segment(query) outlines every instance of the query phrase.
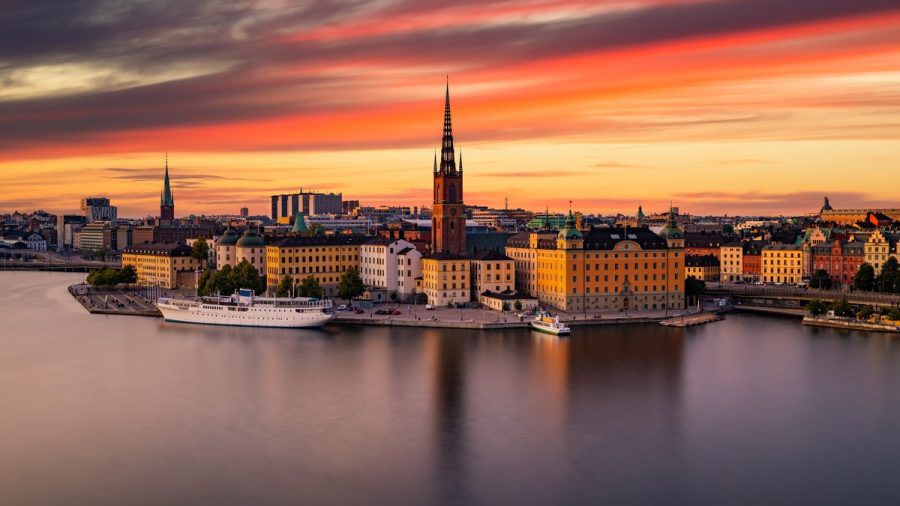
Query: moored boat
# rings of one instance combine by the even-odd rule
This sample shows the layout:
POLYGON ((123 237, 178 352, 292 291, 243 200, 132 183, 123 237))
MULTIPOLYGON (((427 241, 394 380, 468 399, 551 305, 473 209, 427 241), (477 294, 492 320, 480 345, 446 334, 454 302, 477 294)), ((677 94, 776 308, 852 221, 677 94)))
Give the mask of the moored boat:
POLYGON ((293 328, 321 327, 334 317, 331 301, 309 298, 256 297, 252 290, 242 289, 229 296, 217 296, 193 298, 160 298, 157 306, 166 321, 189 323, 241 326, 293 328))
POLYGON ((571 333, 571 329, 563 323, 560 320, 558 316, 552 316, 547 313, 540 313, 530 322, 530 326, 535 330, 555 335, 568 335, 571 333))

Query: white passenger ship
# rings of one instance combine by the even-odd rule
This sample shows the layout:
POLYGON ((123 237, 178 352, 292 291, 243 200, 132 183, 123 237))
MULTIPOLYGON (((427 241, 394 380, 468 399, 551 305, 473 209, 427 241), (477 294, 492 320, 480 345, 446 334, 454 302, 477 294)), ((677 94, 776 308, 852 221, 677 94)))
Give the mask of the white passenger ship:
POLYGON ((329 321, 334 315, 331 301, 307 298, 271 298, 254 296, 252 290, 242 289, 230 296, 203 297, 191 299, 169 298, 160 298, 157 305, 166 321, 237 326, 299 328, 312 327, 320 327, 329 321))
POLYGON ((571 333, 571 329, 563 323, 560 320, 558 316, 551 316, 546 313, 540 313, 531 321, 530 326, 534 329, 538 331, 556 335, 568 335, 571 333))

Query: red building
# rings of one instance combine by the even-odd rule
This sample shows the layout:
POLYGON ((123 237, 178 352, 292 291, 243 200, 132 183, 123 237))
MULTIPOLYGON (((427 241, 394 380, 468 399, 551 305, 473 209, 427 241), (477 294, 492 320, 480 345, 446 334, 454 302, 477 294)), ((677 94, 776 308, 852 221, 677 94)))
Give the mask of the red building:
POLYGON ((852 284, 854 276, 865 261, 865 248, 864 243, 857 240, 849 241, 843 241, 837 239, 832 242, 825 243, 812 247, 811 252, 812 256, 811 263, 813 271, 823 270, 828 274, 833 284, 846 286, 852 284))
POLYGON ((712 255, 719 259, 721 247, 725 242, 723 234, 712 232, 687 232, 684 234, 685 246, 684 256, 701 256, 712 255))
POLYGON ((440 166, 435 155, 433 174, 434 178, 433 186, 434 194, 431 239, 431 249, 433 253, 448 253, 456 255, 466 255, 466 233, 463 197, 463 171, 461 158, 458 170, 455 162, 450 110, 449 83, 446 89, 444 122, 440 166))
POLYGON ((744 280, 760 280, 762 273, 762 248, 768 244, 764 241, 750 241, 744 244, 742 255, 742 275, 744 280))

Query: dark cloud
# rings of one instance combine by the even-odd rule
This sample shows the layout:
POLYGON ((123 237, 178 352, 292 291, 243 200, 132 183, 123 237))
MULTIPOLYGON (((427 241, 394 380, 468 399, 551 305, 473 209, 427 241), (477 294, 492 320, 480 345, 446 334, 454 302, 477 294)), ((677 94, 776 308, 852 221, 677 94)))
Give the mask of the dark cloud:
MULTIPOLYGON (((580 19, 535 21, 529 23, 458 26, 386 33, 357 38, 284 42, 282 36, 366 20, 390 26, 392 16, 456 9, 467 4, 409 0, 397 2, 320 0, 293 4, 216 0, 48 0, 12 0, 3 3, 0 30, 0 87, 15 86, 20 71, 39 65, 75 64, 100 65, 111 70, 110 80, 133 72, 138 80, 175 68, 206 67, 198 76, 115 90, 94 90, 57 97, 0 101, 0 150, 32 144, 86 141, 98 134, 169 127, 205 125, 354 108, 365 94, 358 76, 317 77, 301 71, 321 64, 364 59, 384 62, 385 67, 413 64, 476 68, 684 38, 785 25, 897 9, 896 0, 823 0, 817 3, 759 0, 670 3, 628 11, 584 16, 580 19), (272 77, 270 70, 288 67, 299 70, 288 77, 272 77)), ((744 117, 687 123, 704 124, 759 120, 744 117)), ((664 126, 683 126, 685 122, 672 122, 664 126)), ((290 146, 304 146, 302 138, 290 146)))

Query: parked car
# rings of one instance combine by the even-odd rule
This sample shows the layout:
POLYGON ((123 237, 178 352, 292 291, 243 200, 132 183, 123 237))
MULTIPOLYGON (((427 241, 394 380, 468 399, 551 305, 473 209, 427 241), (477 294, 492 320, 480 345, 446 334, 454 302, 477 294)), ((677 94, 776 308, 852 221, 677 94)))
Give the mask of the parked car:
POLYGON ((425 307, 426 310, 433 310, 436 308, 431 304, 426 304, 425 307))
POLYGON ((354 310, 355 314, 363 314, 364 312, 364 310, 360 308, 358 308, 354 310))
POLYGON ((342 311, 344 311, 348 309, 347 305, 346 304, 342 304, 337 307, 337 310, 342 311))
POLYGON ((392 315, 401 315, 402 313, 398 309, 394 309, 389 313, 392 315))

